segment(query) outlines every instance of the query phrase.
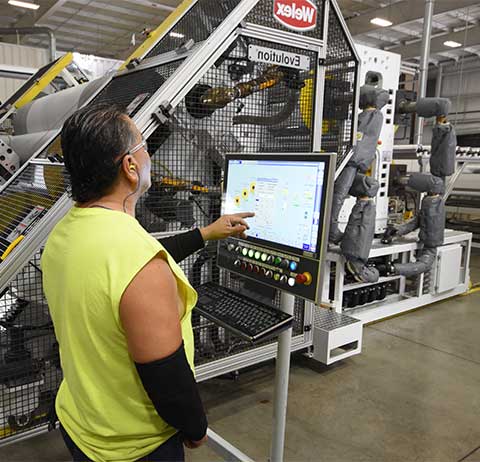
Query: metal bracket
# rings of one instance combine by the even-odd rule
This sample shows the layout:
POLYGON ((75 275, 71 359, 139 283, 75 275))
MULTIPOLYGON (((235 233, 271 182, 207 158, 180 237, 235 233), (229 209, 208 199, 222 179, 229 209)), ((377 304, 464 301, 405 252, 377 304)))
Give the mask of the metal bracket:
POLYGON ((153 119, 157 122, 161 124, 165 123, 169 120, 172 115, 174 111, 174 109, 171 104, 167 101, 165 101, 160 104, 157 110, 153 113, 152 114, 153 119))
POLYGON ((128 64, 126 66, 127 69, 131 70, 135 68, 140 64, 140 60, 137 58, 135 58, 128 62, 128 64))

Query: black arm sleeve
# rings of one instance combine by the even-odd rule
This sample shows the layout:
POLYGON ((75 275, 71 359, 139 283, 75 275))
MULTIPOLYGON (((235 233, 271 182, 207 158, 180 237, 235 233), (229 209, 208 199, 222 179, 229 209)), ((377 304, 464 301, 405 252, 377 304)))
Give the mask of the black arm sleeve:
POLYGON ((170 356, 164 359, 144 364, 135 363, 139 376, 146 391, 161 418, 170 425, 178 430, 188 439, 194 441, 200 440, 205 436, 208 425, 204 409, 192 371, 187 361, 183 343, 181 347, 170 356))
POLYGON ((159 240, 159 241, 174 259, 178 263, 204 247, 205 243, 198 228, 191 231, 159 240))

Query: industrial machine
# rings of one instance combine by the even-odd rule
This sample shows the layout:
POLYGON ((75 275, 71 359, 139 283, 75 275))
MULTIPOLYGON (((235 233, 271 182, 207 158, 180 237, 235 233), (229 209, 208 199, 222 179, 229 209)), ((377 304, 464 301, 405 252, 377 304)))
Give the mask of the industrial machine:
MULTIPOLYGON (((419 243, 414 239, 382 244, 383 233, 392 226, 390 192, 400 190, 401 178, 395 184, 389 179, 393 148, 390 142, 392 113, 395 107, 395 81, 383 71, 386 64, 362 54, 371 71, 359 70, 360 59, 334 0, 186 0, 132 55, 118 73, 38 100, 19 109, 13 121, 16 135, 5 141, 5 149, 22 150, 23 165, 0 186, 0 423, 6 441, 28 432, 41 431, 61 377, 56 342, 42 291, 40 260, 42 246, 54 225, 72 207, 58 134, 65 117, 86 104, 108 103, 124 105, 147 140, 152 158, 152 187, 137 206, 137 219, 157 239, 214 221, 222 212, 222 185, 228 170, 248 167, 270 161, 267 153, 290 154, 289 162, 309 157, 317 163, 316 177, 318 204, 305 213, 312 221, 299 240, 265 234, 260 221, 254 223, 248 240, 231 240, 220 246, 210 245, 181 264, 195 288, 210 282, 274 307, 280 305, 279 290, 295 295, 291 351, 301 351, 326 365, 361 352, 362 320, 377 319, 465 291, 468 278, 469 234, 447 232, 429 271, 413 275, 391 274, 391 265, 413 262, 419 243), (332 211, 332 241, 328 250, 321 238, 329 229, 328 178, 335 177, 332 211), (351 190, 357 197, 349 211, 342 207, 351 190), (445 276, 455 262, 458 279, 445 276), (357 132, 357 107, 363 107, 357 132), (341 314, 349 309, 355 318, 341 314)), ((197 380, 204 380, 276 357, 276 341, 265 337, 254 343, 197 311, 192 319, 195 335, 197 380)), ((232 211, 256 194, 267 194, 259 176, 241 186, 227 181, 225 211, 232 211)), ((393 70, 397 59, 389 58, 393 70)))
POLYGON ((469 284, 469 262, 472 237, 470 233, 445 229, 445 203, 456 180, 467 164, 475 162, 475 156, 457 149, 454 129, 447 119, 450 103, 442 98, 422 98, 417 100, 405 92, 397 91, 401 56, 363 46, 357 46, 362 62, 360 108, 357 145, 336 183, 332 211, 331 245, 325 272, 331 274, 324 287, 325 297, 338 313, 348 313, 365 322, 374 321, 465 292, 469 284), (415 146, 394 146, 394 122, 412 114, 436 118, 431 147, 415 146), (411 164, 407 160, 415 159, 416 168, 411 172, 411 164))

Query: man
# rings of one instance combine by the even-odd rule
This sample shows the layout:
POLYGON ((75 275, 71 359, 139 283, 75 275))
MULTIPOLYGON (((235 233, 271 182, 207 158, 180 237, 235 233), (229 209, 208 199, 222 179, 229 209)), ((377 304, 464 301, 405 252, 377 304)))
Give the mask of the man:
POLYGON ((55 406, 64 439, 75 461, 180 461, 184 459, 183 444, 190 448, 197 448, 206 441, 207 421, 192 371, 194 353, 191 314, 198 297, 176 262, 204 245, 204 241, 242 234, 249 228, 244 219, 254 214, 224 216, 209 226, 164 241, 175 258, 157 241, 146 232, 134 218, 135 204, 151 185, 150 173, 151 165, 146 143, 132 120, 121 109, 103 106, 85 108, 75 113, 65 122, 62 132, 62 147, 66 167, 71 179, 71 192, 76 204, 56 226, 48 238, 42 258, 43 284, 58 340, 64 378, 58 392, 55 406))

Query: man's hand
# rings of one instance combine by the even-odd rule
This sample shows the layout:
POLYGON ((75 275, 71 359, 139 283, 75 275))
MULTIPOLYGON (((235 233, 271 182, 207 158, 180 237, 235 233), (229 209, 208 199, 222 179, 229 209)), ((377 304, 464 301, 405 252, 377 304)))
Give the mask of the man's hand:
POLYGON ((213 223, 204 228, 200 229, 204 241, 211 240, 220 240, 232 236, 239 236, 243 238, 247 238, 245 231, 249 229, 247 222, 243 219, 255 216, 254 213, 247 212, 245 213, 241 213, 229 215, 225 215, 221 217, 213 223))
POLYGON ((196 449, 200 447, 208 441, 208 437, 206 433, 205 435, 201 440, 197 441, 193 441, 185 439, 184 442, 184 444, 187 448, 192 449, 196 449))

